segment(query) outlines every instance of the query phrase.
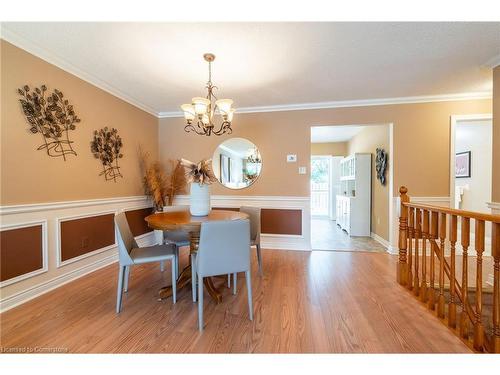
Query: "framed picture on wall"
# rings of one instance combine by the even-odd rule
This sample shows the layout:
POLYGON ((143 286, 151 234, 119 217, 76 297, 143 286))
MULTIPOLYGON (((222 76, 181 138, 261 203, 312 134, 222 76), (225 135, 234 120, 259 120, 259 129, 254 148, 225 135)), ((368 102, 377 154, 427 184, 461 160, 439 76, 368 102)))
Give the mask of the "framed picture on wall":
POLYGON ((471 176, 471 151, 468 151, 464 152, 456 153, 455 160, 455 178, 470 178, 471 176))

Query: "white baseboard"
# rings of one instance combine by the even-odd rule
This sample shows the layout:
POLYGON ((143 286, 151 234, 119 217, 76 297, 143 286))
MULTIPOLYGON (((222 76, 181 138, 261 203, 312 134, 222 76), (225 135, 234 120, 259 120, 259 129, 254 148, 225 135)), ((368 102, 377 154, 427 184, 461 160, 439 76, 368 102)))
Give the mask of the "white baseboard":
MULTIPOLYGON (((118 261, 117 247, 115 246, 112 250, 113 254, 71 271, 57 276, 51 279, 35 285, 0 300, 0 313, 20 305, 26 302, 51 291, 66 284, 118 261)), ((153 231, 139 236, 135 238, 140 246, 151 246, 157 243, 156 242, 153 231)))
POLYGON ((391 245, 388 241, 376 234, 372 232, 371 231, 370 237, 381 244, 382 245, 386 248, 387 253, 392 254, 398 254, 399 250, 391 245))
POLYGON ((284 250, 311 251, 311 247, 310 243, 306 240, 304 236, 294 235, 283 235, 265 234, 261 234, 261 247, 265 249, 284 250))

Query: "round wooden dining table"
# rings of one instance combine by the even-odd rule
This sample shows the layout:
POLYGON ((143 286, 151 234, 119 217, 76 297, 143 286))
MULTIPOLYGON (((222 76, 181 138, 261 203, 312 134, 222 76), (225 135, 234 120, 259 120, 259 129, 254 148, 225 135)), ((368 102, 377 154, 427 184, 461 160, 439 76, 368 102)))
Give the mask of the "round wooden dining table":
MULTIPOLYGON (((198 249, 200 238, 200 232, 202 223, 210 221, 241 220, 248 219, 249 215, 237 211, 223 210, 211 210, 207 216, 192 216, 189 211, 167 212, 161 212, 152 214, 146 217, 145 220, 150 228, 157 230, 181 230, 189 233, 190 243, 190 253, 196 253, 198 249)), ((191 285, 191 257, 189 257, 189 263, 178 276, 177 283, 177 289, 178 291, 187 285, 191 285)), ((204 284, 210 296, 218 303, 222 302, 222 293, 214 286, 212 277, 204 278, 204 284)), ((172 295, 172 289, 170 285, 159 289, 159 297, 162 299, 167 298, 172 295)))

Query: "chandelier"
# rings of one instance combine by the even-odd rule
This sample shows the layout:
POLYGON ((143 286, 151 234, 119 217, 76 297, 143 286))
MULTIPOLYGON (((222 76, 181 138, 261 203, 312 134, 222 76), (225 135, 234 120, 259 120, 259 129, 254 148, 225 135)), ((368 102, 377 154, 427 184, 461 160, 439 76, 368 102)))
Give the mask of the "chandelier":
POLYGON ((258 164, 262 162, 261 158, 260 153, 256 147, 254 147, 251 154, 247 157, 247 162, 249 163, 253 163, 258 164))
POLYGON ((191 104, 184 104, 180 107, 184 113, 184 116, 187 123, 184 129, 187 132, 194 132, 199 135, 204 135, 209 136, 212 134, 218 135, 232 134, 231 123, 235 109, 231 107, 234 101, 230 99, 217 99, 214 93, 214 89, 219 89, 211 83, 211 64, 215 59, 215 54, 207 53, 202 56, 208 63, 208 81, 206 87, 208 92, 206 97, 193 97, 191 104), (220 125, 216 127, 216 114, 220 115, 220 125))

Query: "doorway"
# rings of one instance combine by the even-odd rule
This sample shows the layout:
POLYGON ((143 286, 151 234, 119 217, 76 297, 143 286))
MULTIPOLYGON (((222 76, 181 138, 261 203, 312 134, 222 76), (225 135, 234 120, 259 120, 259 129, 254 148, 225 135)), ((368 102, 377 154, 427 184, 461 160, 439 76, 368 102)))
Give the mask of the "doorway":
POLYGON ((481 114, 479 115, 453 116, 451 123, 450 172, 450 204, 452 208, 489 213, 489 209, 487 203, 491 201, 492 173, 492 114, 481 114))
POLYGON ((380 183, 376 178, 375 157, 377 148, 384 148, 392 158, 392 124, 375 124, 371 125, 353 125, 315 126, 311 127, 311 178, 310 182, 311 216, 311 249, 316 250, 347 251, 369 251, 384 252, 390 249, 389 243, 392 233, 389 229, 392 218, 391 192, 392 188, 392 162, 388 163, 389 167, 386 174, 386 183, 381 188, 380 183), (347 165, 351 165, 350 174, 346 172, 347 165), (354 172, 354 164, 358 166, 358 172, 354 172), (341 203, 352 203, 347 205, 341 203))

